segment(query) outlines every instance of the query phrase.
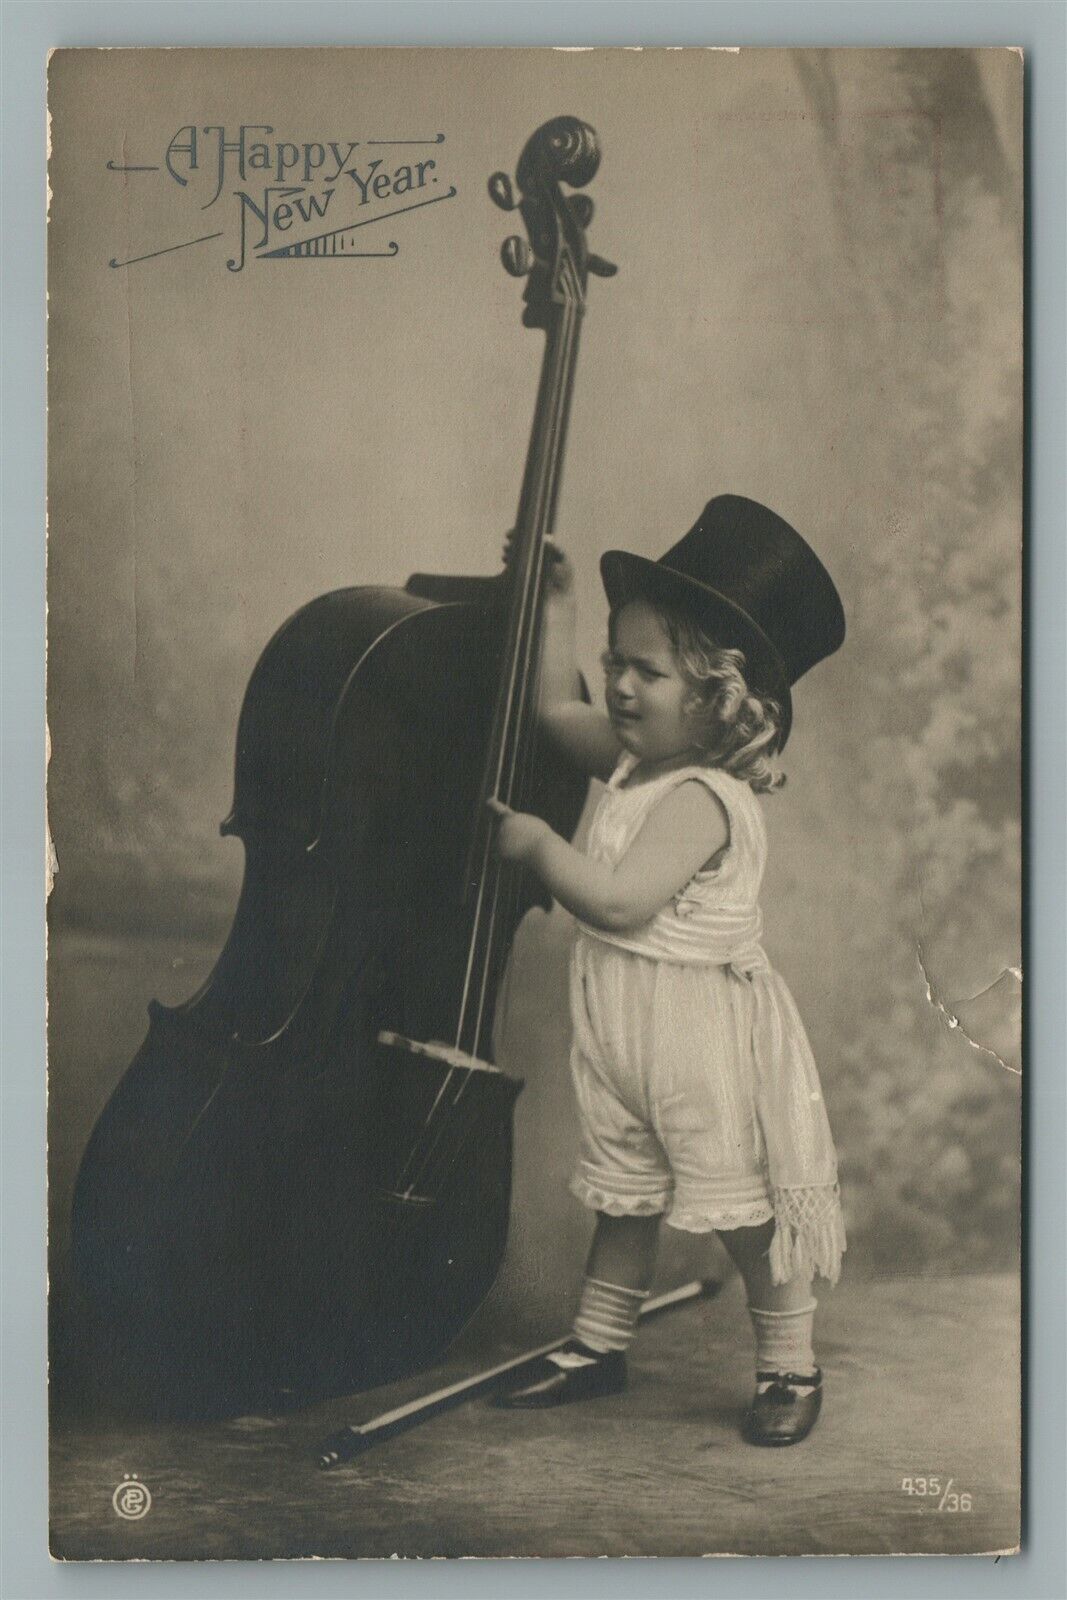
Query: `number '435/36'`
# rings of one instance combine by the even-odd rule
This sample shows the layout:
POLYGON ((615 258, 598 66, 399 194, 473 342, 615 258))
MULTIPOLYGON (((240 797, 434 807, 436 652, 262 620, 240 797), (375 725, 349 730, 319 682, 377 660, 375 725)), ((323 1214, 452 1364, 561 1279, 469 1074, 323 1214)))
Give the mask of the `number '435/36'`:
POLYGON ((949 1478, 943 1488, 940 1475, 930 1476, 907 1476, 902 1478, 900 1487, 902 1492, 909 1495, 936 1499, 938 1511, 970 1513, 972 1509, 972 1497, 970 1493, 956 1491, 953 1487, 954 1479, 949 1478))

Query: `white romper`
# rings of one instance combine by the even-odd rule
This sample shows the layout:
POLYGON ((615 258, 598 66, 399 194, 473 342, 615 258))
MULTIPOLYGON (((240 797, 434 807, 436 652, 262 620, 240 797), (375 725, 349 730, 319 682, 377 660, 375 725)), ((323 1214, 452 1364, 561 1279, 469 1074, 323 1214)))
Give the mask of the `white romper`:
POLYGON ((729 822, 729 843, 711 867, 702 870, 647 923, 623 932, 607 932, 579 922, 571 961, 572 1067, 582 1133, 582 1149, 571 1187, 582 1203, 612 1216, 665 1214, 669 1224, 696 1233, 776 1221, 770 1259, 774 1281, 785 1282, 798 1271, 818 1271, 835 1282, 844 1245, 834 1149, 810 1046, 791 995, 759 946, 763 922, 757 900, 768 851, 760 805, 749 786, 717 768, 683 767, 631 788, 623 786, 638 760, 627 754, 619 762, 594 815, 587 847, 589 857, 612 867, 624 856, 653 807, 671 788, 694 779, 705 784, 722 802, 729 822))

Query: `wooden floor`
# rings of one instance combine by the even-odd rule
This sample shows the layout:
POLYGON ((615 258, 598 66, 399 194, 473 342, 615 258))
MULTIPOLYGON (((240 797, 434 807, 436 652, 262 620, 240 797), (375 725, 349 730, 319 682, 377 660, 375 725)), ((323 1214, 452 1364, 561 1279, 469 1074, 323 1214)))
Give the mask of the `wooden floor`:
POLYGON ((750 1335, 738 1281, 729 1283, 717 1300, 668 1313, 641 1329, 626 1394, 547 1413, 497 1412, 482 1399, 442 1416, 330 1475, 318 1472, 313 1455, 323 1435, 475 1369, 477 1328, 434 1376, 282 1419, 252 1417, 215 1425, 117 1428, 100 1421, 57 1423, 52 1452, 52 1553, 59 1558, 182 1558, 456 1556, 545 1556, 851 1553, 957 1553, 1008 1550, 1019 1540, 1018 1294, 1009 1277, 849 1282, 821 1293, 818 1352, 827 1377, 824 1415, 808 1442, 784 1451, 745 1446, 737 1432, 752 1381, 750 1335), (111 1508, 114 1487, 133 1473, 150 1488, 152 1507, 140 1521, 123 1521, 111 1508), (906 1493, 901 1484, 934 1477, 940 1478, 938 1495, 906 1493))

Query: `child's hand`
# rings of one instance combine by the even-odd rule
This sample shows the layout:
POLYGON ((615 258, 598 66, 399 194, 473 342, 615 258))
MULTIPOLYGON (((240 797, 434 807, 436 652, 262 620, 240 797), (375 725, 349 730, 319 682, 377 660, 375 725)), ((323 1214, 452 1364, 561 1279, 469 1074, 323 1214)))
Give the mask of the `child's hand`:
POLYGON ((539 845, 550 831, 547 823, 533 815, 514 811, 497 799, 489 798, 486 806, 499 818, 494 844, 496 854, 503 860, 525 863, 530 862, 539 845))
MULTIPOLYGON (((572 592, 574 580, 574 569, 569 559, 553 539, 545 539, 547 589, 550 594, 565 596, 572 592)), ((510 562, 515 530, 510 530, 506 537, 502 553, 503 562, 506 568, 510 562)))

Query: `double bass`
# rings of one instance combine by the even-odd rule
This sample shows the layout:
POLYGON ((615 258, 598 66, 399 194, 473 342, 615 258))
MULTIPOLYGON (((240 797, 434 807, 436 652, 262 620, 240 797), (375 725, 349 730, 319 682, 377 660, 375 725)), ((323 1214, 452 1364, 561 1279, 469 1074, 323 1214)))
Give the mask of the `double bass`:
POLYGON ((213 971, 196 994, 176 1008, 151 1003, 147 1038, 97 1121, 78 1173, 72 1221, 73 1262, 86 1297, 94 1364, 120 1377, 139 1405, 163 1414, 224 1415, 358 1391, 415 1372, 441 1356, 491 1288, 507 1242, 514 1103, 522 1085, 493 1063, 493 1014, 516 923, 543 893, 527 875, 494 857, 488 797, 536 812, 569 837, 583 808, 586 784, 538 737, 535 720, 545 541, 553 529, 587 280, 616 270, 586 247, 593 203, 583 193, 601 159, 593 129, 571 116, 542 125, 525 144, 513 180, 499 172, 488 181, 493 202, 520 215, 528 236, 508 238, 500 252, 508 272, 525 278, 523 325, 545 331, 540 381, 510 555, 502 574, 481 578, 415 575, 404 588, 348 587, 315 598, 287 620, 264 649, 247 687, 237 732, 233 807, 221 830, 242 840, 246 866, 233 924, 213 971))

